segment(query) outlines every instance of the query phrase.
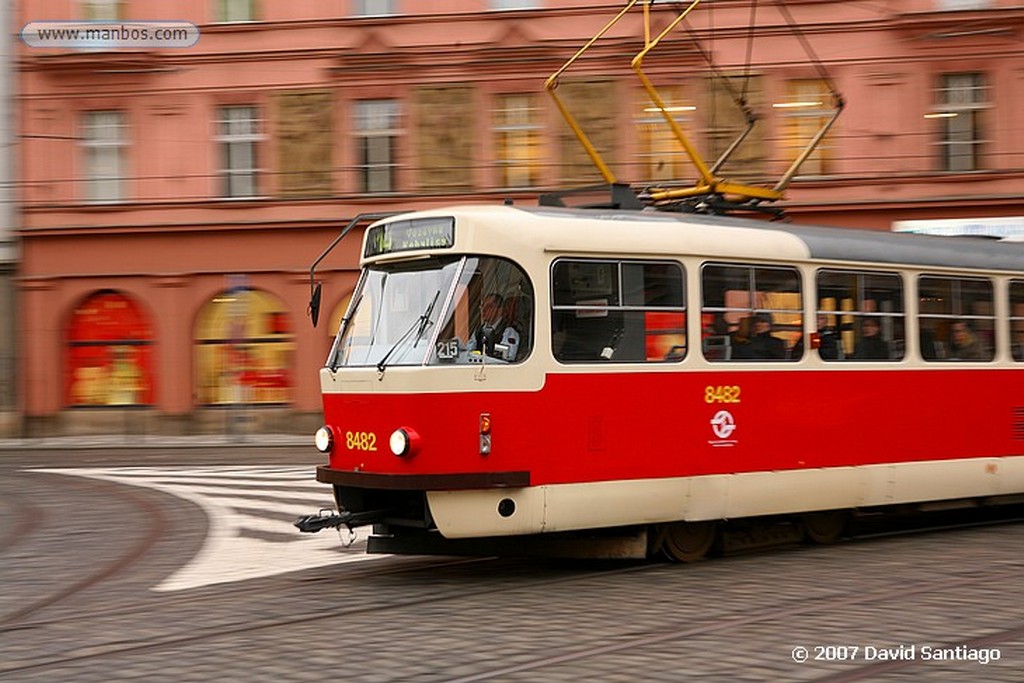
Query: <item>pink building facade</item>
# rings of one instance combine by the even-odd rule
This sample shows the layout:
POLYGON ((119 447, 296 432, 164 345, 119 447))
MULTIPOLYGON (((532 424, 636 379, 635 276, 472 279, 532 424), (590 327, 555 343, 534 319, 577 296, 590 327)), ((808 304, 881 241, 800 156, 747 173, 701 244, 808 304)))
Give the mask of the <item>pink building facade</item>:
MULTIPOLYGON (((193 46, 119 49, 20 46, 17 65, 21 263, 18 278, 22 431, 29 434, 125 431, 147 433, 310 431, 319 423, 318 373, 357 277, 358 235, 353 235, 317 269, 326 293, 321 324, 314 330, 307 317, 309 266, 350 218, 360 213, 404 210, 467 202, 534 203, 540 192, 601 181, 544 90, 544 82, 626 4, 579 0, 312 0, 295 4, 265 0, 36 1, 22 4, 20 23, 90 19, 119 22, 173 19, 198 26, 199 40, 193 46)), ((750 32, 751 2, 727 0, 701 5, 644 60, 644 69, 701 155, 713 160, 744 125, 734 94, 740 93, 759 122, 720 173, 752 185, 773 184, 833 109, 838 91, 846 107, 823 143, 801 167, 780 204, 793 221, 888 230, 901 220, 1024 218, 1024 58, 1024 8, 1009 0, 792 1, 785 3, 800 33, 769 3, 760 3, 750 32)), ((618 179, 636 186, 694 182, 696 173, 628 65, 644 45, 645 21, 640 2, 562 75, 557 88, 618 179)), ((654 3, 649 26, 655 35, 675 17, 679 3, 654 3)))

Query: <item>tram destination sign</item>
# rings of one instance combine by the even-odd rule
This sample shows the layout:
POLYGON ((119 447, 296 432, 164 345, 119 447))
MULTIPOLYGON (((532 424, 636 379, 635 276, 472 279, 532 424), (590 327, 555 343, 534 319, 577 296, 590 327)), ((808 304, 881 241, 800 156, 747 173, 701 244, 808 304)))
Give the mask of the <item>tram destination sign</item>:
POLYGON ((454 244, 454 217, 436 217, 393 221, 368 228, 363 257, 368 257, 397 252, 424 249, 451 248, 454 244))

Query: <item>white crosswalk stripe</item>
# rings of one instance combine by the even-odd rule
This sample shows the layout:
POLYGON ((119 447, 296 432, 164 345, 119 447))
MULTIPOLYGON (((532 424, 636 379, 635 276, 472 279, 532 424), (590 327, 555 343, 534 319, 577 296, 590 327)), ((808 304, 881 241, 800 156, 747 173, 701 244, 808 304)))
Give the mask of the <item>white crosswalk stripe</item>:
POLYGON ((153 589, 157 591, 175 591, 213 584, 239 581, 316 567, 384 557, 364 554, 368 528, 360 529, 352 540, 346 530, 341 531, 342 540, 332 529, 315 534, 302 534, 292 524, 296 517, 334 507, 330 486, 315 481, 311 466, 204 466, 200 467, 129 467, 40 469, 36 471, 84 477, 159 490, 193 502, 207 514, 209 526, 203 546, 193 559, 153 589))

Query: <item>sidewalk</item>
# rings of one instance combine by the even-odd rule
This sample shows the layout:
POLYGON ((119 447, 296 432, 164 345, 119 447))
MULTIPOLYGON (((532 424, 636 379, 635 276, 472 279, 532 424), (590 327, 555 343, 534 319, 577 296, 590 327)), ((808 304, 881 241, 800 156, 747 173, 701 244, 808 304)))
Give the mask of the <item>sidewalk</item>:
POLYGON ((276 434, 243 434, 233 435, 217 434, 182 436, 151 435, 139 434, 112 434, 110 435, 89 435, 31 438, 18 438, 0 439, 0 450, 39 449, 49 450, 119 448, 170 448, 225 447, 296 446, 314 448, 312 435, 276 434))

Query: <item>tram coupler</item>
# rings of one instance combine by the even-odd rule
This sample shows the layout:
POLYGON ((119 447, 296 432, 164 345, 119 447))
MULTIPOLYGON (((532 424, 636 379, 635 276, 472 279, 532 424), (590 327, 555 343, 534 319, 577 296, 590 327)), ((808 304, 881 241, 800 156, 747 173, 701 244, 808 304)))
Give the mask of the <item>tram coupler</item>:
POLYGON ((301 531, 308 533, 315 533, 326 528, 339 528, 343 526, 351 530, 357 527, 373 524, 382 520, 387 514, 388 510, 374 510, 359 512, 343 511, 339 513, 327 514, 323 512, 317 514, 300 517, 292 524, 301 531))

